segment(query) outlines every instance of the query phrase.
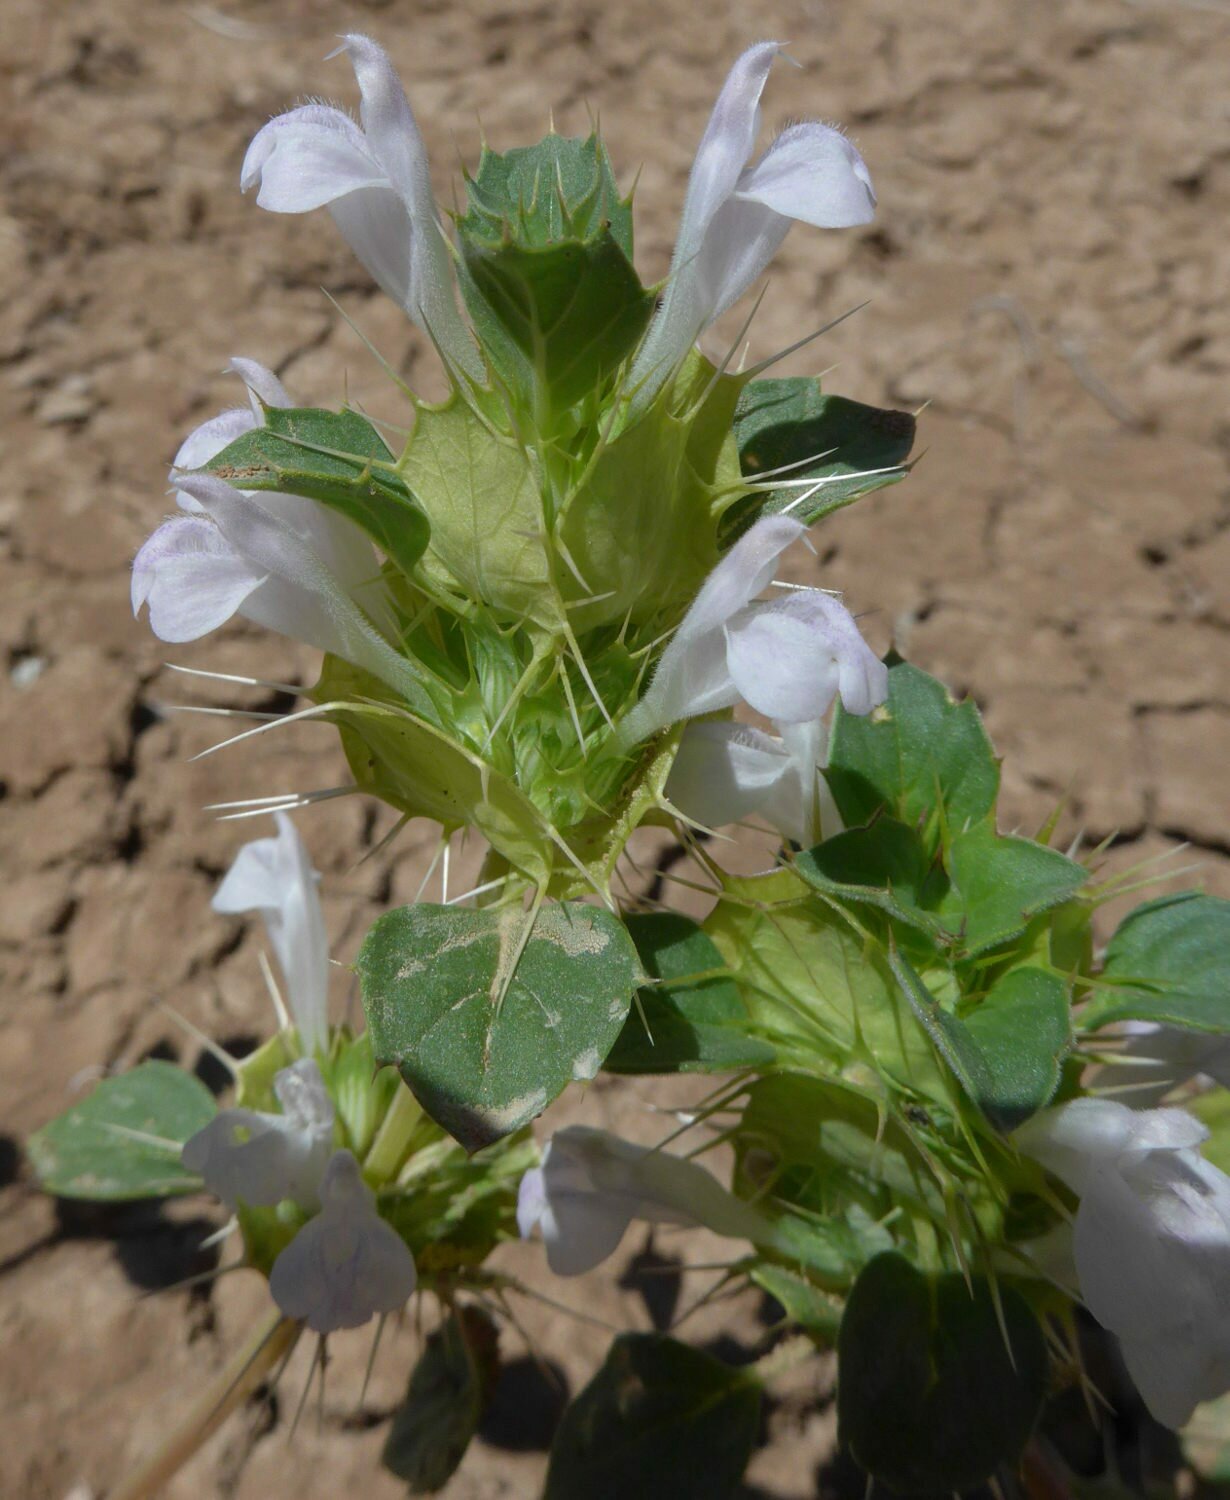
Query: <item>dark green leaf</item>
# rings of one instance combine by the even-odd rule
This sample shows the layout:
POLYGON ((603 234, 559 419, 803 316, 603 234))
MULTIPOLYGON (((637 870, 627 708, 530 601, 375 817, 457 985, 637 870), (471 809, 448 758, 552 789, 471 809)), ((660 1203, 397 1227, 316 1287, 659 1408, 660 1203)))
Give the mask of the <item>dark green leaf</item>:
POLYGON ((731 514, 724 540, 730 543, 755 518, 797 506, 789 512, 807 524, 905 476, 905 465, 915 437, 915 419, 905 412, 879 409, 843 398, 822 394, 819 380, 811 377, 753 380, 741 393, 734 420, 743 474, 748 478, 797 464, 779 477, 791 486, 774 490, 765 502, 746 501, 731 514), (794 480, 826 480, 804 504, 796 505, 803 491, 794 480))
POLYGON ((411 1495, 432 1494, 442 1489, 458 1467, 475 1432, 496 1375, 498 1331, 491 1319, 476 1306, 454 1309, 438 1330, 432 1333, 411 1374, 406 1397, 394 1413, 382 1455, 383 1465, 407 1484, 411 1495))
POLYGON ((990 1072, 991 1091, 977 1101, 993 1124, 1005 1131, 1014 1128, 1050 1101, 1059 1084, 1062 1065, 1071 1045, 1070 1009, 1066 987, 1059 978, 1040 969, 1022 966, 1003 975, 964 1021, 990 1072))
POLYGON ((371 423, 354 411, 332 412, 320 409, 291 409, 265 408, 265 425, 236 439, 206 465, 206 470, 244 490, 284 492, 313 499, 353 521, 404 573, 410 573, 428 545, 430 529, 426 515, 399 477, 388 467, 372 467, 391 464, 391 452, 371 423))
POLYGON ((626 922, 646 974, 662 983, 641 988, 619 1038, 604 1064, 608 1072, 641 1074, 726 1071, 772 1064, 776 1053, 768 1043, 746 1034, 747 1011, 715 945, 696 923, 681 914, 661 912, 629 916, 626 922))
POLYGON ((1082 1024, 1091 1029, 1119 1020, 1140 1019, 1216 1033, 1230 1033, 1230 901, 1196 892, 1186 892, 1145 903, 1127 916, 1110 940, 1095 996, 1082 1017, 1082 1024))
POLYGON ((110 1201, 174 1195, 201 1190, 201 1180, 180 1165, 181 1146, 208 1123, 217 1110, 210 1091, 194 1076, 169 1063, 153 1059, 124 1074, 101 1081, 84 1099, 29 1138, 28 1152, 41 1186, 50 1193, 69 1198, 110 1201))
POLYGON ((760 1391, 753 1377, 673 1340, 650 1334, 623 1334, 614 1340, 601 1370, 566 1410, 552 1448, 544 1500, 679 1500, 683 1495, 718 1500, 735 1492, 754 1445, 759 1421, 760 1391))
POLYGON ((907 663, 898 661, 889 668, 889 700, 869 716, 860 717, 836 710, 827 777, 842 817, 848 826, 867 823, 883 809, 907 824, 927 823, 937 833, 937 805, 942 806, 947 823, 954 833, 985 818, 994 809, 999 783, 999 768, 976 706, 970 701, 955 703, 941 683, 907 663))
POLYGON ((626 1019, 634 988, 643 976, 627 929, 610 913, 576 901, 543 906, 527 936, 528 914, 517 907, 471 910, 420 903, 385 914, 368 932, 356 964, 377 1062, 396 1064, 425 1110, 471 1152, 500 1139, 536 1117, 571 1079, 588 1080, 595 1075, 626 1019))
POLYGON ((1031 919, 1071 898, 1089 878, 1086 869, 1058 852, 1028 839, 998 835, 990 819, 953 837, 946 862, 953 887, 941 906, 948 927, 959 934, 962 946, 970 956, 983 953, 1023 933, 1031 919))
POLYGON ((1040 1412, 1046 1388, 1047 1354, 1041 1330, 1029 1305, 1008 1285, 997 1287, 1003 1327, 993 1293, 984 1278, 975 1279, 973 1296, 961 1274, 925 1277, 897 1254, 887 1253, 869 1262, 847 1301, 839 1336, 838 1418, 840 1439, 865 1470, 901 1494, 962 1491, 986 1480, 1000 1465, 1017 1463, 1040 1412))
POLYGON ((884 816, 868 826, 847 830, 796 856, 795 869, 810 885, 837 899, 872 905, 892 918, 935 939, 948 937, 935 909, 946 892, 948 883, 944 872, 928 854, 916 829, 884 816))

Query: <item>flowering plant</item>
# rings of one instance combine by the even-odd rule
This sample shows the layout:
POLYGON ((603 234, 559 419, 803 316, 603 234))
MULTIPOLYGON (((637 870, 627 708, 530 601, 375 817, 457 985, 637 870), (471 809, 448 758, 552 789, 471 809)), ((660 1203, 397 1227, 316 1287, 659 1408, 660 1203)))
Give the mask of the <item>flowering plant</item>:
MULTIPOLYGON (((876 200, 858 149, 835 127, 796 122, 757 156, 761 95, 781 45, 753 45, 732 66, 698 147, 666 283, 646 288, 632 265, 632 215, 598 135, 483 155, 450 229, 432 198, 424 145, 398 77, 374 41, 347 36, 361 116, 310 103, 265 124, 247 150, 241 182, 271 212, 329 211, 365 267, 437 348, 450 384, 447 400, 429 405, 400 384, 412 424, 399 446, 357 409, 299 408, 271 371, 236 358, 249 401, 192 432, 172 469, 177 508, 135 558, 131 600, 163 641, 194 641, 238 614, 324 653, 306 710, 338 727, 353 785, 261 800, 279 831, 244 847, 214 900, 218 911, 260 911, 287 986, 273 1040, 234 1068, 236 1101, 222 1110, 192 1077, 156 1061, 109 1081, 34 1138, 31 1154, 49 1191, 94 1198, 210 1191, 231 1209, 247 1263, 266 1274, 277 1311, 225 1398, 238 1399, 305 1327, 322 1336, 398 1312, 416 1289, 438 1297, 444 1322, 412 1379, 387 1458, 417 1493, 441 1487, 462 1456, 488 1383, 485 1300, 511 1284, 486 1262, 502 1238, 541 1231, 552 1271, 578 1276, 609 1258, 634 1220, 705 1228, 738 1243, 726 1273, 775 1297, 802 1353, 837 1345, 840 1436, 859 1466, 900 1494, 962 1490, 1018 1469, 1050 1386, 1081 1378, 1074 1314, 1082 1304, 1113 1334, 1149 1409, 1174 1428, 1230 1386, 1230 1184, 1218 1165, 1218 1095, 1147 1109, 1223 1065, 1230 905, 1192 892, 1143 905, 1096 954, 1092 916, 1119 885, 1098 875, 1098 854, 998 832, 999 768, 976 709, 894 654, 880 661, 837 593, 775 584, 783 555, 829 513, 908 474, 914 419, 832 396, 813 378, 771 376, 705 358, 695 340, 754 285, 794 221, 834 230, 869 222, 876 200), (329 1024, 325 937, 311 864, 289 812, 346 790, 485 841, 484 873, 472 892, 383 914, 357 954, 366 1030, 329 1024), (607 1072, 726 1075, 681 1128, 734 1149, 729 1178, 689 1156, 572 1126, 535 1148, 528 1127, 562 1091, 607 1072), (697 923, 631 886, 628 840, 644 824, 673 828, 691 852, 712 904, 697 923), (702 840, 755 818, 781 841, 769 870, 737 877, 702 840), (435 1365, 448 1369, 457 1395, 441 1423, 435 1365)), ((761 1387, 781 1365, 775 1351, 749 1374, 667 1338, 625 1334, 561 1422, 547 1495, 732 1494, 755 1439, 761 1387)), ((164 1455, 123 1493, 146 1494, 172 1461, 164 1455)))

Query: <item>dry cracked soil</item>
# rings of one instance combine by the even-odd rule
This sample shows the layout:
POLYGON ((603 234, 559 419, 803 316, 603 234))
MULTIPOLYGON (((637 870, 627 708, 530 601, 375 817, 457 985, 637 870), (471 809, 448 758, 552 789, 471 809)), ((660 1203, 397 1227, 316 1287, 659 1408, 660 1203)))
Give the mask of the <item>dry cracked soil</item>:
MULTIPOLYGON (((396 394, 346 322, 351 318, 412 382, 433 389, 430 351, 371 287, 326 218, 263 215, 236 187, 243 146, 267 117, 308 94, 354 99, 345 63, 323 63, 336 33, 363 28, 384 41, 405 74, 445 199, 485 132, 497 148, 538 138, 548 121, 581 132, 594 108, 625 182, 641 167, 635 212, 641 267, 664 272, 691 155, 726 65, 760 35, 787 37, 803 69, 779 68, 765 98, 767 122, 814 114, 847 123, 872 169, 881 212, 865 231, 791 234, 751 334, 756 357, 862 301, 869 304, 787 368, 833 367, 828 387, 874 403, 920 408, 922 460, 910 480, 827 522, 796 577, 843 588, 871 635, 978 699, 1004 759, 1004 825, 1037 828, 1063 798, 1063 833, 1113 841, 1111 870, 1169 853, 1210 890, 1230 896, 1230 427, 1222 391, 1229 368, 1230 6, 1174 0, 877 0, 506 4, 298 0, 6 0, 0 20, 0 752, 0 1407, 0 1493, 35 1500, 102 1494, 167 1428, 262 1312, 264 1284, 244 1273, 150 1297, 208 1265, 198 1246, 213 1222, 205 1205, 103 1212, 54 1205, 31 1186, 21 1142, 99 1074, 157 1054, 209 1069, 170 1009, 224 1044, 242 1048, 266 1028, 255 926, 209 913, 211 889, 251 825, 216 822, 205 804, 339 782, 341 756, 329 729, 308 724, 194 763, 220 723, 171 712, 181 702, 284 711, 294 697, 183 678, 166 663, 306 684, 312 653, 239 624, 194 647, 164 649, 127 607, 131 555, 166 509, 164 469, 184 431, 236 397, 221 368, 234 353, 269 362, 303 403, 336 404, 343 391, 396 420, 396 394)), ((276 1396, 236 1414, 165 1491, 176 1498, 400 1493, 376 1459, 417 1342, 410 1324, 384 1343, 362 1402, 363 1336, 336 1339, 325 1393, 287 1438, 308 1355, 300 1350, 276 1396)), ((549 1380, 510 1327, 497 1402, 449 1494, 464 1500, 535 1495, 560 1386, 577 1390, 599 1358, 607 1333, 530 1301, 523 1322, 549 1380)), ((324 885, 334 956, 347 961, 374 913, 414 895, 434 838, 420 830, 356 869, 390 824, 387 811, 342 799, 303 821, 324 885)), ((814 1366, 772 1411, 746 1492, 778 1499, 833 1494, 831 1370, 814 1366)), ((617 1276, 552 1287, 535 1246, 500 1253, 532 1285, 618 1325, 646 1327, 664 1300, 631 1238, 617 1276)), ((660 1091, 601 1081, 565 1101, 560 1115, 640 1129, 660 1091)), ((754 1307, 691 1326, 738 1349, 757 1336, 754 1307)))

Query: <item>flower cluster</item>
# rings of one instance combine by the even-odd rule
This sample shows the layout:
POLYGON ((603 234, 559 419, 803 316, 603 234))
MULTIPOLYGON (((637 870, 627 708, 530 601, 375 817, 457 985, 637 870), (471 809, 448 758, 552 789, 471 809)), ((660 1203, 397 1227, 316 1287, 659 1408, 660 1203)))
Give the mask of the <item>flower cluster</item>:
MULTIPOLYGON (((409 1385, 410 1451, 392 1464, 417 1494, 445 1483, 476 1425, 490 1348, 458 1291, 502 1297, 515 1283, 484 1264, 501 1239, 541 1232, 552 1271, 576 1277, 612 1257, 633 1222, 704 1228, 736 1244, 723 1275, 769 1291, 812 1343, 839 1349, 842 1443, 894 1493, 964 1493, 1020 1461, 1049 1390, 1048 1356, 1077 1300, 1114 1335, 1149 1410, 1175 1428, 1230 1384, 1230 1181, 1214 1162, 1221 1124, 1200 1082, 1230 1082, 1224 1009, 1230 904, 1190 894, 1143 905, 1097 950, 1092 913, 1115 888, 1088 858, 998 830, 999 766, 976 709, 894 655, 880 661, 838 593, 777 576, 825 514, 907 474, 914 419, 832 396, 818 381, 711 362, 696 341, 757 282, 794 221, 833 230, 869 223, 877 204, 863 157, 838 128, 796 121, 757 155, 761 96, 782 44, 759 42, 735 60, 693 160, 668 278, 647 288, 632 265, 632 214, 598 134, 483 155, 450 226, 433 199, 424 142, 397 73, 375 41, 348 35, 360 117, 314 102, 268 121, 249 144, 240 182, 270 212, 328 211, 364 266, 440 353, 451 393, 435 406, 406 391, 408 437, 397 452, 361 411, 298 407, 273 372, 249 358, 230 363, 249 398, 188 435, 170 473, 176 507, 134 559, 131 603, 164 642, 193 642, 239 616, 324 653, 308 714, 335 724, 354 781, 320 793, 250 800, 275 814, 277 833, 242 847, 212 903, 219 913, 260 913, 282 975, 276 1036, 235 1068, 236 1098, 222 1109, 194 1077, 156 1061, 103 1084, 31 1145, 49 1190, 102 1198, 207 1190, 225 1204, 285 1323, 326 1335, 401 1310, 413 1292, 436 1292, 444 1320, 409 1385), (357 790, 440 825, 441 896, 382 914, 355 959, 367 1030, 329 1023, 329 954, 315 873, 288 809, 357 790), (598 1072, 729 1074, 656 1149, 574 1124, 534 1148, 529 1122, 598 1072), (697 922, 661 903, 627 849, 643 824, 674 828, 712 904, 697 922), (739 878, 692 837, 754 817, 779 835, 771 869, 739 878), (449 840, 459 828, 485 843, 478 885, 449 899, 449 840), (731 1181, 667 1146, 688 1128, 732 1149, 731 1181)), ((657 1338, 614 1346, 607 1367, 564 1419, 549 1494, 614 1493, 613 1450, 640 1452, 646 1419, 678 1493, 733 1493, 756 1430, 754 1406, 720 1443, 696 1443, 697 1413, 744 1402, 756 1381, 657 1338)))

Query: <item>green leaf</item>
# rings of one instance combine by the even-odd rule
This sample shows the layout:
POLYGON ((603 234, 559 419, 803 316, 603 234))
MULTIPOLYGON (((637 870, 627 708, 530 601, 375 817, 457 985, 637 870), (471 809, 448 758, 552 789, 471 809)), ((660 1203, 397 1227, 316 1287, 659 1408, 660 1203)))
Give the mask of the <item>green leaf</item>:
POLYGON ((1085 868, 1056 851, 1026 838, 998 835, 990 819, 953 837, 946 860, 953 887, 941 905, 948 927, 958 933, 967 955, 978 955, 1021 935, 1035 916, 1069 900, 1089 878, 1085 868))
POLYGON ((739 1191, 749 1196, 771 1189, 774 1199, 808 1208, 822 1223, 843 1213, 860 1243, 858 1260, 846 1266, 845 1286, 872 1255, 892 1241, 890 1234, 878 1221, 901 1207, 926 1215, 943 1217, 943 1205, 930 1163, 914 1138, 919 1133, 892 1113, 884 1114, 880 1101, 837 1079, 779 1072, 751 1084, 735 1140, 739 1161, 739 1191), (857 1217, 849 1212, 852 1202, 862 1210, 857 1217))
POLYGON ((535 419, 542 424, 544 399, 559 413, 596 391, 636 347, 653 311, 653 293, 643 288, 631 263, 631 216, 629 203, 620 197, 605 149, 595 134, 585 141, 551 134, 536 145, 500 155, 484 149, 477 176, 468 183, 469 207, 459 226, 463 262, 462 293, 489 357, 512 390, 532 400, 535 419))
POLYGON ((430 518, 430 545, 423 562, 428 574, 439 585, 484 602, 500 619, 519 622, 527 618, 550 629, 564 618, 543 539, 543 513, 538 487, 523 450, 513 440, 499 438, 461 397, 456 394, 440 407, 421 407, 401 467, 402 476, 430 518))
POLYGON ((543 906, 533 919, 518 906, 470 910, 419 903, 387 913, 367 933, 356 964, 377 1063, 394 1063, 426 1111, 471 1152, 500 1139, 536 1117, 569 1081, 593 1079, 620 1031, 641 973, 635 949, 622 923, 610 913, 577 901, 543 906))
POLYGON ((552 132, 534 146, 517 148, 501 154, 484 147, 476 176, 467 176, 467 212, 457 223, 463 245, 476 238, 480 243, 505 237, 523 248, 539 248, 567 239, 593 240, 609 232, 627 259, 633 259, 631 200, 620 196, 607 151, 595 132, 587 138, 566 138, 552 132))
POLYGON ((966 1016, 965 1025, 990 1071, 990 1091, 977 1101, 994 1125, 1008 1132, 1050 1102, 1059 1084, 1062 1065, 1071 1047, 1071 1022, 1067 990, 1060 978, 1034 967, 1019 967, 1002 976, 975 1009, 966 1016))
POLYGON ((1020 966, 1003 976, 964 1020, 945 1008, 930 991, 904 954, 893 948, 889 960, 918 1020, 972 1101, 998 1129, 1009 1130, 1049 1102, 1058 1087, 1062 1063, 1070 1048, 1070 1024, 1067 991, 1060 979, 1040 969, 1020 966))
POLYGON ((1003 1282, 997 1287, 1003 1326, 993 1293, 983 1277, 974 1280, 973 1295, 961 1274, 926 1278, 899 1255, 887 1253, 869 1262, 848 1299, 838 1341, 838 1416, 840 1441, 867 1472, 902 1494, 963 1491, 989 1478, 1000 1465, 1017 1463, 1041 1410, 1047 1379, 1047 1351, 1036 1317, 1022 1297, 1003 1282))
POLYGON ((749 1269, 748 1275, 753 1282, 781 1305, 788 1321, 797 1325, 814 1338, 827 1345, 835 1340, 840 1324, 842 1304, 835 1296, 817 1287, 800 1275, 775 1264, 761 1263, 749 1269))
POLYGON ((939 833, 937 806, 942 806, 947 824, 954 833, 985 818, 994 808, 999 786, 998 765, 977 709, 971 701, 955 703, 942 683, 907 663, 899 661, 890 666, 888 702, 866 717, 851 715, 837 706, 826 777, 846 825, 866 824, 883 808, 904 823, 928 825, 934 843, 939 833))
MULTIPOLYGON (((520 352, 535 381, 556 411, 565 410, 592 393, 621 365, 639 341, 653 311, 654 301, 609 231, 592 243, 573 240, 528 250, 513 244, 465 245, 466 302, 486 346, 489 323, 493 318, 520 352)), ((506 378, 515 378, 515 371, 504 371, 506 378)))
POLYGON ((623 1334, 614 1339, 602 1368, 566 1410, 552 1447, 544 1500, 668 1500, 691 1495, 717 1500, 734 1494, 754 1446, 759 1422, 760 1390, 753 1377, 671 1339, 649 1334, 623 1334))
POLYGON ((811 886, 837 899, 875 906, 888 916, 937 940, 949 937, 935 911, 949 887, 945 873, 928 854, 916 829, 884 816, 868 826, 845 831, 796 856, 795 869, 811 886))
POLYGON ((217 1111, 211 1092, 194 1076, 169 1063, 153 1059, 124 1074, 101 1081, 84 1099, 34 1134, 28 1142, 28 1152, 41 1186, 48 1192, 67 1198, 107 1201, 169 1196, 201 1190, 201 1180, 179 1164, 181 1146, 209 1122, 217 1111))
POLYGON ((410 1495, 434 1494, 442 1489, 457 1469, 476 1430, 498 1368, 498 1332, 490 1317, 477 1307, 467 1306, 453 1309, 438 1330, 432 1333, 410 1376, 406 1397, 394 1413, 382 1454, 383 1466, 407 1483, 410 1495))
POLYGON ((945 1008, 927 987, 906 956, 893 945, 889 952, 889 963, 914 1014, 939 1053, 972 1099, 980 1101, 992 1095, 995 1084, 990 1067, 965 1023, 945 1008))
POLYGON ((915 439, 915 419, 905 412, 879 409, 840 397, 822 394, 819 380, 811 376, 754 380, 743 389, 734 418, 743 474, 752 481, 760 474, 795 465, 779 477, 791 486, 774 490, 762 505, 758 500, 746 500, 730 515, 723 540, 729 544, 755 519, 793 507, 790 513, 808 525, 868 493, 898 481, 908 473, 905 464, 915 439), (805 491, 793 481, 826 479, 804 504, 796 504, 805 491))
POLYGON ((948 1090, 925 1035, 911 1022, 907 1006, 879 944, 867 941, 845 915, 815 893, 790 870, 767 876, 727 880, 727 899, 719 903, 704 925, 740 986, 752 1030, 775 1045, 783 1062, 811 1069, 824 1067, 839 1071, 856 1061, 871 1066, 897 1083, 944 1101, 948 1090))
POLYGON ((770 1044, 745 1033, 747 1016, 737 987, 726 972, 721 953, 698 925, 682 914, 663 912, 629 916, 625 921, 647 976, 661 983, 641 988, 626 1023, 604 1065, 608 1072, 638 1074, 729 1071, 772 1064, 776 1055, 770 1044))
POLYGON ((431 533, 427 518, 404 482, 393 471, 391 453, 374 426, 354 410, 264 408, 264 425, 234 440, 205 466, 205 470, 245 490, 285 492, 313 499, 348 518, 370 537, 402 572, 409 576, 425 550, 431 533))
POLYGON ((1136 1019, 1176 1025, 1213 1033, 1230 1033, 1230 901, 1191 891, 1144 903, 1126 917, 1108 943, 1103 969, 1092 1001, 1080 1019, 1083 1026, 1092 1030, 1115 1021, 1136 1019))

